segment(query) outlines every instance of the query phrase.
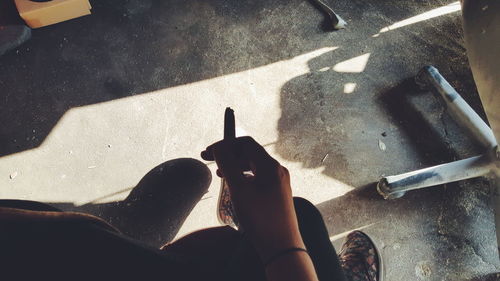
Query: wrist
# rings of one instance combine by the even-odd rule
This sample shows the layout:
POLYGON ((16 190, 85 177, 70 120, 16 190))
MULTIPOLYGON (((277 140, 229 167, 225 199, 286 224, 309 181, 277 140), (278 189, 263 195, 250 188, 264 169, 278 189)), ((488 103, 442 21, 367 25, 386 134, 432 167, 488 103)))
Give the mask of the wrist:
POLYGON ((298 230, 293 233, 287 233, 287 235, 271 237, 265 237, 264 239, 254 240, 253 243, 262 261, 265 262, 269 260, 273 256, 287 249, 295 248, 299 248, 306 249, 303 241, 298 230))
POLYGON ((278 252, 273 255, 271 255, 268 259, 263 261, 264 267, 266 268, 271 264, 277 260, 281 259, 282 258, 286 258, 287 255, 290 255, 303 253, 308 254, 308 252, 305 248, 299 247, 293 247, 291 248, 287 248, 278 252))

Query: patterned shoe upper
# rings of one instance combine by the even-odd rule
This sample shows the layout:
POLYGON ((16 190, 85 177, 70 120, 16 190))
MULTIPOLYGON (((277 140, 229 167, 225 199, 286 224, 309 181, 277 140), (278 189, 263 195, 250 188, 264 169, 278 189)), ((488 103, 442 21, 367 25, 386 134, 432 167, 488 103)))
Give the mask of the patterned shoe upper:
POLYGON ((353 231, 348 235, 339 255, 340 262, 346 276, 349 281, 379 281, 379 262, 375 246, 368 237, 367 235, 360 231, 353 231))
POLYGON ((234 228, 238 228, 239 224, 231 200, 229 188, 225 180, 222 180, 220 193, 218 201, 218 218, 220 223, 224 225, 228 225, 234 228))

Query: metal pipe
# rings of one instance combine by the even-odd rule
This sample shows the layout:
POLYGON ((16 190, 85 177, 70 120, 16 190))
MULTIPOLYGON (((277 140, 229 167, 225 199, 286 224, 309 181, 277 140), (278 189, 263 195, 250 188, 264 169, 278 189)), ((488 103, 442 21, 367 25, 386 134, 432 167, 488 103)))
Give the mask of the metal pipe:
POLYGON ((345 28, 347 24, 339 15, 335 13, 333 9, 331 8, 326 4, 320 0, 311 0, 314 5, 315 5, 323 12, 328 16, 334 30, 344 29, 345 28))
POLYGON ((386 199, 393 199, 401 197, 408 191, 447 183, 485 175, 492 171, 494 163, 490 154, 485 154, 473 157, 445 164, 435 166, 397 175, 385 177, 380 180, 377 186, 378 192, 386 199))
POLYGON ((497 142, 491 129, 482 119, 465 101, 445 79, 434 66, 425 66, 419 73, 416 78, 417 83, 421 85, 428 85, 434 87, 441 96, 447 108, 448 112, 459 125, 467 130, 471 137, 475 139, 487 149, 493 148, 497 146, 497 142))
POLYGON ((493 206, 494 204, 495 216, 496 233, 497 237, 497 245, 499 249, 499 256, 500 254, 500 233, 499 229, 500 223, 500 178, 496 178, 496 179, 497 180, 493 181, 494 187, 494 192, 492 198, 493 206))

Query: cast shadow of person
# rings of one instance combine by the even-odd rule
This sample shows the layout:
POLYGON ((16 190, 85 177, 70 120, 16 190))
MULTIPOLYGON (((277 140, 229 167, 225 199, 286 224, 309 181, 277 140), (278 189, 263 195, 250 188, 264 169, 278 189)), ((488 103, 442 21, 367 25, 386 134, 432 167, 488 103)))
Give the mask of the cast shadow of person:
MULTIPOLYGON (((449 77, 452 84, 465 88, 464 92, 474 93, 474 85, 465 81, 473 81, 470 71, 459 62, 467 61, 460 42, 460 19, 458 15, 443 19, 435 19, 388 32, 380 33, 386 23, 376 21, 376 16, 369 22, 376 23, 367 27, 367 31, 352 34, 348 40, 329 51, 308 61, 309 72, 294 78, 281 87, 280 105, 282 113, 278 123, 279 135, 276 148, 278 154, 287 160, 302 163, 303 167, 310 169, 324 167, 323 174, 354 187, 364 186, 385 175, 420 168, 425 165, 454 160, 452 153, 442 153, 442 143, 431 147, 441 157, 435 157, 429 161, 424 158, 430 155, 419 155, 408 150, 408 142, 416 144, 410 127, 418 120, 422 119, 431 125, 416 124, 424 130, 421 135, 430 134, 442 140, 441 128, 434 128, 434 122, 439 122, 443 112, 435 99, 427 100, 429 105, 413 121, 402 120, 401 116, 389 114, 391 110, 386 104, 395 96, 400 101, 408 96, 422 93, 411 80, 424 65, 431 64, 441 69, 444 76, 449 77), (447 37, 436 37, 437 30, 448 31, 447 37), (429 44, 436 47, 440 53, 428 48, 429 44), (418 30, 419 37, 412 36, 418 30)), ((412 100, 404 104, 413 113, 422 109, 411 109, 414 105, 412 100)), ((396 111, 404 106, 391 103, 396 111)), ((411 148, 418 151, 420 147, 416 146, 411 148)))
MULTIPOLYGON (((454 276, 442 264, 442 260, 450 260, 450 266, 456 273, 471 274, 465 269, 460 269, 458 265, 463 264, 485 268, 487 263, 477 263, 470 259, 470 251, 478 252, 487 260, 491 260, 493 248, 485 245, 485 241, 494 241, 494 226, 489 199, 489 184, 481 179, 411 192, 403 198, 393 201, 385 201, 376 191, 376 181, 384 175, 396 174, 455 160, 479 153, 450 119, 443 116, 443 109, 429 92, 421 91, 412 80, 423 65, 434 64, 460 93, 466 93, 465 100, 472 101, 472 107, 481 111, 470 70, 457 62, 467 61, 460 43, 460 30, 447 33, 448 38, 436 37, 436 25, 422 25, 417 40, 412 36, 405 37, 392 32, 380 35, 388 37, 383 40, 365 36, 308 61, 309 72, 287 82, 281 89, 281 117, 278 123, 277 153, 286 160, 301 163, 304 168, 311 169, 324 168, 321 173, 356 188, 343 196, 316 205, 324 216, 329 233, 338 247, 341 239, 335 238, 355 229, 364 229, 381 244, 383 254, 389 257, 385 264, 398 265, 409 256, 426 261, 441 276, 454 276), (437 53, 427 46, 437 46, 437 53), (475 206, 472 211, 466 206, 475 206)), ((457 18, 439 23, 441 30, 457 30, 457 18)), ((411 265, 406 273, 414 276, 415 265, 411 265)))
POLYGON ((380 87, 380 82, 373 79, 373 70, 371 64, 377 63, 368 58, 375 56, 366 51, 340 48, 340 50, 334 50, 312 59, 308 63, 310 72, 289 81, 281 88, 281 104, 282 114, 278 123, 279 136, 276 148, 278 154, 288 160, 302 163, 303 167, 309 169, 324 167, 323 174, 355 187, 366 185, 387 171, 380 163, 387 158, 378 146, 377 140, 383 138, 381 134, 389 130, 386 117, 382 116, 380 107, 374 106, 374 93, 370 90, 380 87), (338 63, 357 56, 359 65, 353 71, 338 69, 338 63))
MULTIPOLYGON (((92 2, 92 15, 34 30, 32 38, 16 50, 12 50, 0 57, 0 120, 4 121, 0 130, 0 157, 39 147, 67 111, 75 108, 143 94, 239 72, 289 58, 308 50, 309 46, 285 52, 278 48, 267 48, 267 40, 253 40, 252 44, 246 43, 254 38, 260 38, 263 27, 259 25, 259 13, 268 10, 283 10, 277 1, 242 1, 234 2, 221 0, 207 1, 185 0, 104 0, 92 2), (234 40, 235 29, 241 36, 247 40, 234 40), (239 26, 252 27, 244 30, 239 26)), ((15 14, 15 20, 0 11, 0 24, 23 23, 19 17, 13 1, 2 0, 0 6, 15 14)), ((275 27, 287 26, 285 21, 275 27)), ((281 34, 272 34, 277 38, 281 38, 281 34)))

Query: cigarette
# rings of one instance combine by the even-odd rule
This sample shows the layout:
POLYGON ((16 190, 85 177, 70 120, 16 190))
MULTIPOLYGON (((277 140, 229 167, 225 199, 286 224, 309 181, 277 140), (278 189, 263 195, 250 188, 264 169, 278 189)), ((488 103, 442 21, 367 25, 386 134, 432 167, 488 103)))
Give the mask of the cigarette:
POLYGON ((229 107, 227 107, 225 111, 224 122, 224 138, 225 140, 234 139, 236 138, 235 121, 234 111, 229 107))

